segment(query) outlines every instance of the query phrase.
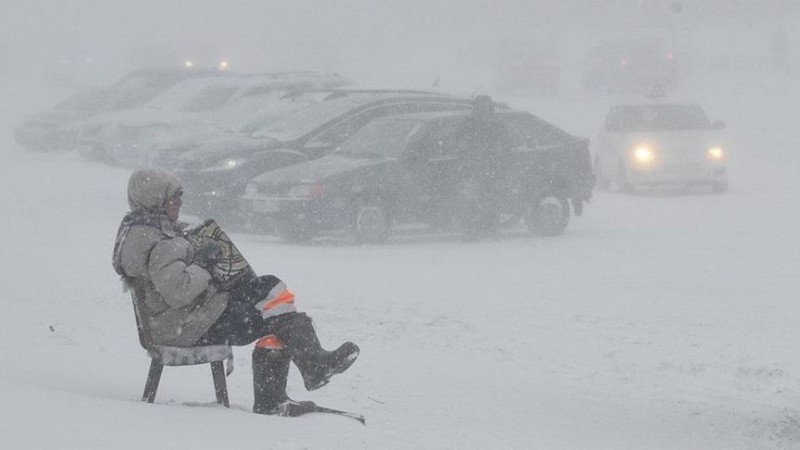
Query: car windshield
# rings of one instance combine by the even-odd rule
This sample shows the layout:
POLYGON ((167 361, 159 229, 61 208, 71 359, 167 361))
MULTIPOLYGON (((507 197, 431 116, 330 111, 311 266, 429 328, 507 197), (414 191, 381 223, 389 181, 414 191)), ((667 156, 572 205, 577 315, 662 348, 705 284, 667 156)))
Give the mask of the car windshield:
POLYGON ((410 141, 419 131, 422 126, 421 122, 409 120, 376 121, 365 126, 344 143, 336 150, 336 154, 367 157, 397 158, 410 141))
POLYGON ((712 128, 710 123, 702 108, 696 105, 646 105, 640 106, 625 107, 622 112, 621 131, 642 131, 646 132, 659 131, 702 130, 712 128))
POLYGON ((268 124, 251 135, 259 139, 265 137, 285 141, 298 139, 315 130, 326 123, 368 102, 364 97, 354 97, 348 97, 324 101, 311 107, 303 109, 288 115, 282 119, 268 124))
POLYGON ((104 108, 108 101, 108 95, 106 92, 98 90, 90 90, 86 91, 80 92, 55 105, 55 110, 63 110, 99 111, 104 108))
POLYGON ((122 80, 109 88, 108 109, 115 111, 138 107, 180 82, 188 74, 170 73, 155 73, 151 74, 134 74, 122 80))
POLYGON ((197 79, 186 80, 168 89, 147 103, 146 107, 151 109, 174 110, 178 110, 189 101, 205 94, 208 89, 214 87, 225 87, 225 85, 220 86, 217 78, 201 78, 197 79))
POLYGON ((269 124, 276 122, 297 111, 317 105, 329 94, 324 93, 311 93, 265 102, 260 101, 256 112, 250 114, 250 118, 239 128, 239 132, 247 134, 253 134, 261 130, 269 124))
POLYGON ((236 92, 237 88, 230 86, 228 87, 210 87, 183 104, 179 110, 185 112, 200 112, 213 110, 219 108, 227 102, 236 92))

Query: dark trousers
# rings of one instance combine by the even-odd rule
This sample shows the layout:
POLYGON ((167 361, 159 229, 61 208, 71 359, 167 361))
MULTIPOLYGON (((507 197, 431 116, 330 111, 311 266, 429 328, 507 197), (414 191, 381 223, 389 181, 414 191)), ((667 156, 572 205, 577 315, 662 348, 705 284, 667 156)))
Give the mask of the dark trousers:
MULTIPOLYGON (((267 275, 244 280, 230 290, 229 303, 221 315, 211 327, 198 341, 197 345, 224 345, 245 346, 265 336, 273 334, 277 324, 285 321, 288 317, 273 317, 266 319, 262 318, 261 313, 254 305, 264 299, 267 294, 279 281, 275 276, 267 275)), ((297 313, 287 313, 282 316, 292 315, 297 313)))

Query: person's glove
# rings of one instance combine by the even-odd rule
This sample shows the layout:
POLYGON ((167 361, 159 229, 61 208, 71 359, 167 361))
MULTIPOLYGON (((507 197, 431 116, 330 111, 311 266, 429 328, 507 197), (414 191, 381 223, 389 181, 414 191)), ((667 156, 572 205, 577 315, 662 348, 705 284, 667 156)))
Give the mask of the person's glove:
POLYGON ((195 254, 194 260, 194 264, 198 265, 211 272, 211 268, 222 258, 223 254, 222 247, 217 242, 209 240, 200 245, 195 254))

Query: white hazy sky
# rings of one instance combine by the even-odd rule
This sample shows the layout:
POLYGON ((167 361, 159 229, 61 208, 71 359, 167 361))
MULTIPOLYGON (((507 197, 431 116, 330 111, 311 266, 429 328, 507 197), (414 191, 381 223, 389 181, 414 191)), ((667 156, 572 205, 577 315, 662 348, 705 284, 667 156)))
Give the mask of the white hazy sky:
POLYGON ((375 0, 300 1, 239 0, 235 1, 184 0, 170 1, 146 0, 135 1, 47 0, 38 2, 6 1, 0 5, 0 31, 3 37, 3 51, 23 65, 39 64, 66 59, 77 60, 91 58, 97 63, 104 61, 115 65, 127 63, 133 52, 145 47, 171 48, 197 57, 208 56, 230 58, 242 69, 269 69, 273 66, 325 64, 354 59, 352 55, 362 55, 367 59, 398 52, 431 51, 475 37, 522 34, 542 9, 532 7, 530 1, 485 1, 467 0, 434 2, 417 0, 399 2, 375 0))
POLYGON ((419 77, 435 77, 445 67, 464 66, 489 59, 499 42, 527 42, 545 37, 551 40, 591 43, 597 35, 617 32, 667 34, 686 29, 703 30, 706 23, 718 25, 728 17, 747 17, 751 22, 769 18, 778 18, 798 9, 794 1, 776 0, 723 1, 719 0, 682 0, 683 10, 679 15, 670 10, 674 0, 325 0, 272 1, 268 0, 3 0, 0 4, 0 81, 4 75, 57 70, 95 84, 113 81, 149 58, 193 59, 211 65, 222 59, 229 60, 232 68, 246 72, 296 69, 333 70, 356 76, 361 70, 390 72, 402 79, 413 67, 419 77))

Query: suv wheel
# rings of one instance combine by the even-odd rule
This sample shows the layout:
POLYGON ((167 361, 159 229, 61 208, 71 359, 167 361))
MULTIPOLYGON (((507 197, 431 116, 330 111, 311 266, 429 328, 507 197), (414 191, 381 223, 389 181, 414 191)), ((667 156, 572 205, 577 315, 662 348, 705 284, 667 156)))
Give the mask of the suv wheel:
POLYGON ((391 223, 386 208, 378 203, 366 203, 357 205, 353 209, 351 221, 351 231, 357 242, 364 243, 373 243, 382 242, 386 240, 389 234, 391 223))
POLYGON ((526 226, 531 233, 536 236, 555 236, 564 232, 570 220, 570 211, 568 202, 564 197, 548 193, 530 202, 524 217, 526 226))

